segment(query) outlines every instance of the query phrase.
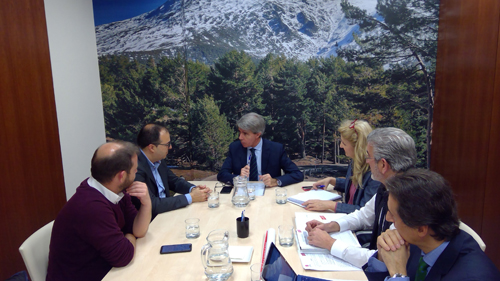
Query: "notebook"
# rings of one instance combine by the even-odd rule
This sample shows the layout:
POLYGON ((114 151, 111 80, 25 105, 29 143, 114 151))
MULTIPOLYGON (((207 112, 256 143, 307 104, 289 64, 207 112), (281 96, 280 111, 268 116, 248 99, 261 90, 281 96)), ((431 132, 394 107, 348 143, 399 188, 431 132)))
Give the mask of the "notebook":
POLYGON ((313 277, 309 277, 296 274, 288 263, 278 250, 274 243, 271 243, 265 264, 262 272, 262 276, 265 281, 328 281, 330 280, 313 277))

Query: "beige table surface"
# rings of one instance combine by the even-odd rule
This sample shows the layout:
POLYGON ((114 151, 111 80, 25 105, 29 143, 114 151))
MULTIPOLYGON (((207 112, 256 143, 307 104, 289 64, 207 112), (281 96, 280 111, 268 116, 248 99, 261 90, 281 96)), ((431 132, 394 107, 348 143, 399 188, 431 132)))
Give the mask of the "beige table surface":
MULTIPOLYGON (((237 237, 235 218, 240 216, 243 208, 238 208, 232 205, 231 200, 232 194, 220 194, 220 208, 209 209, 207 202, 195 203, 183 208, 158 215, 150 225, 147 235, 137 240, 135 256, 129 265, 119 268, 114 268, 107 274, 103 280, 137 280, 208 280, 205 276, 200 254, 201 248, 206 242, 206 237, 210 231, 221 228, 229 230, 229 246, 254 246, 252 260, 248 263, 233 263, 234 272, 229 280, 250 280, 250 265, 259 262, 261 255, 264 235, 267 229, 273 228, 277 231, 280 224, 294 224, 294 212, 306 212, 302 207, 288 203, 279 206, 275 201, 275 188, 265 188, 265 196, 257 196, 245 209, 245 214, 250 220, 250 233, 248 238, 242 239, 237 237), (184 220, 193 217, 199 218, 201 234, 199 238, 189 239, 185 238, 184 220), (159 251, 162 245, 192 243, 192 252, 160 255, 159 251)), ((301 265, 297 251, 296 243, 291 247, 282 247, 277 243, 278 248, 297 274, 331 279, 354 280, 368 280, 362 271, 327 272, 304 270, 301 265)), ((287 186, 289 196, 302 192, 301 186, 312 185, 309 181, 287 186)), ((209 181, 197 182, 193 181, 192 184, 205 184, 213 190, 216 181, 209 181)))

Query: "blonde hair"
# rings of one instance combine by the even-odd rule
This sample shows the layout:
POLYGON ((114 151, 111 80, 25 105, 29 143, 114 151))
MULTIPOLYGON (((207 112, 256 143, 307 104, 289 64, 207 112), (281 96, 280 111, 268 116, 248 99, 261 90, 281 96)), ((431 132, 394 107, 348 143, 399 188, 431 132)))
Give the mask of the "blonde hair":
POLYGON ((353 174, 351 178, 353 184, 357 185, 359 188, 363 188, 362 184, 363 180, 363 176, 368 170, 370 166, 366 162, 367 137, 370 133, 372 131, 372 127, 365 120, 346 120, 342 122, 338 130, 343 138, 351 143, 354 147, 354 155, 353 159, 352 170, 353 174))

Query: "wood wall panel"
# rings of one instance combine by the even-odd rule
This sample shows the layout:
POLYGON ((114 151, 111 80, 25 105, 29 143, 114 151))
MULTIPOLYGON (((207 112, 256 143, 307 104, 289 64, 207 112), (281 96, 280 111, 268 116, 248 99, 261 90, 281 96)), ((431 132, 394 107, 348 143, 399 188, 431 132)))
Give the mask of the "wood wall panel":
POLYGON ((436 77, 436 98, 434 114, 431 167, 449 180, 457 196, 460 218, 483 237, 487 245, 487 253, 499 267, 500 261, 497 254, 500 250, 498 239, 494 239, 493 231, 498 229, 500 222, 498 203, 500 199, 498 188, 494 186, 490 176, 499 170, 492 161, 492 157, 499 159, 498 148, 492 148, 498 129, 498 95, 494 97, 500 81, 496 75, 498 63, 500 12, 500 2, 496 0, 441 0, 436 77), (496 150, 497 155, 491 155, 496 150), (496 118, 492 115, 496 111, 496 118))
POLYGON ((39 228, 48 222, 53 220, 65 202, 65 193, 56 113, 43 0, 9 0, 0 2, 0 133, 0 149, 2 157, 0 164, 0 215, 0 228, 2 232, 0 263, 0 280, 3 280, 15 273, 25 269, 24 264, 18 250, 23 241, 39 228))
POLYGON ((499 169, 500 157, 500 27, 499 29, 496 64, 495 79, 495 85, 493 93, 492 120, 490 130, 489 148, 488 155, 488 166, 486 180, 486 189, 483 216, 482 222, 483 226, 482 237, 487 245, 487 253, 490 258, 496 262, 497 267, 500 267, 500 241, 497 234, 500 233, 500 221, 499 217, 500 211, 500 185, 498 180, 500 168, 499 169))

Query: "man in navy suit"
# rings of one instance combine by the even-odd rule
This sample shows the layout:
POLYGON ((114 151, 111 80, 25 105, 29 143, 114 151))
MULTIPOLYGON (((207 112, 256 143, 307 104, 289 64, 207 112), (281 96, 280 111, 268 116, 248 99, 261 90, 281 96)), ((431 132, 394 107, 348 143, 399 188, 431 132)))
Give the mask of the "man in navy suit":
MULTIPOLYGON (((135 180, 146 183, 151 198, 152 206, 152 219, 158 214, 184 207, 194 202, 202 202, 207 200, 210 190, 203 185, 196 186, 175 175, 167 166, 164 160, 172 146, 169 131, 164 127, 157 124, 146 124, 140 131, 137 138, 137 142, 142 151, 138 156, 138 169, 135 180), (176 196, 171 196, 170 191, 183 194, 176 196)), ((133 198, 134 204, 138 210, 140 206, 137 200, 133 198)))
POLYGON ((365 273, 370 281, 379 280, 409 280, 413 281, 432 280, 447 280, 451 281, 466 280, 500 280, 500 272, 480 248, 476 241, 467 233, 459 229, 459 221, 455 202, 451 188, 445 179, 435 172, 422 169, 411 169, 388 180, 386 184, 389 193, 387 219, 395 224, 396 230, 388 230, 379 236, 377 243, 378 252, 373 255, 364 267, 365 273))
POLYGON ((239 129, 239 139, 230 144, 228 155, 217 177, 219 181, 232 183, 234 177, 240 175, 249 177, 250 181, 262 180, 267 187, 284 186, 303 181, 303 174, 293 162, 287 156, 282 144, 270 141, 262 138, 265 128, 265 120, 259 115, 255 113, 248 113, 238 120, 237 125, 239 129), (283 176, 281 170, 285 173, 283 176))

